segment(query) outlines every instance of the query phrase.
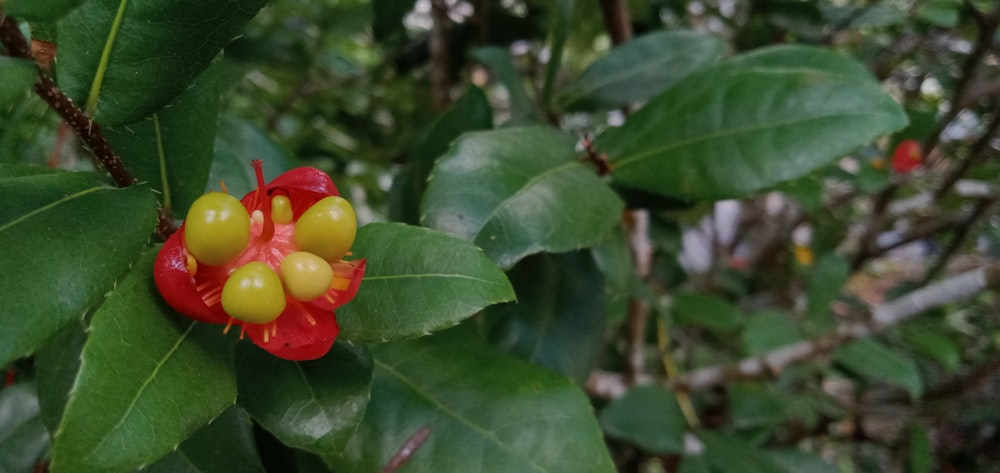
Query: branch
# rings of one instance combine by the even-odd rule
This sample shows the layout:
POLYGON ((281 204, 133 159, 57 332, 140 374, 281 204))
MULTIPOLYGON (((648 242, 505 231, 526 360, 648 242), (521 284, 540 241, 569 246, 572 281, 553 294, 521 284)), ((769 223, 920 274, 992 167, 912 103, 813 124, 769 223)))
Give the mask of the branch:
POLYGON ((847 342, 877 334, 893 326, 935 307, 965 299, 983 290, 1000 288, 1000 262, 950 278, 917 290, 895 300, 878 306, 873 310, 871 320, 843 325, 833 332, 808 340, 781 347, 758 357, 748 358, 732 364, 708 367, 694 370, 667 384, 671 389, 700 390, 721 385, 736 379, 756 379, 777 374, 793 363, 811 359, 847 342))
MULTIPOLYGON (((38 78, 34 85, 34 90, 75 132, 88 147, 100 163, 109 173, 118 187, 128 187, 136 182, 122 160, 110 147, 99 125, 74 104, 62 91, 57 88, 54 81, 38 66, 38 78)), ((6 48, 8 55, 19 58, 35 60, 26 39, 13 18, 5 15, 0 17, 0 40, 6 48)))
POLYGON ((630 41, 633 36, 633 32, 631 24, 631 16, 628 9, 628 5, 626 0, 601 0, 600 4, 606 28, 610 35, 614 45, 618 45, 630 41))
POLYGON ((432 90, 432 102, 435 109, 440 110, 446 109, 450 102, 450 92, 451 88, 449 46, 447 28, 449 21, 447 3, 443 0, 431 0, 431 14, 433 21, 429 39, 430 57, 430 75, 432 90))

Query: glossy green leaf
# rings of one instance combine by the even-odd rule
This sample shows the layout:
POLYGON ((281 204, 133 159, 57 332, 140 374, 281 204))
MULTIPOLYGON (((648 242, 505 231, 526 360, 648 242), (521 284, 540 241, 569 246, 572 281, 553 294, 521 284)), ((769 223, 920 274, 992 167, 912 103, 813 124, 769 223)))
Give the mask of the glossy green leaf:
POLYGON ((674 394, 660 386, 638 386, 630 389, 620 398, 614 400, 601 412, 600 421, 605 433, 612 437, 632 443, 647 452, 657 454, 674 454, 684 452, 684 436, 687 424, 674 394))
POLYGON ((57 20, 65 15, 84 2, 86 0, 5 0, 3 7, 7 15, 17 18, 22 21, 45 22, 51 22, 57 20))
POLYGON ((670 87, 688 75, 711 64, 719 59, 725 46, 721 39, 713 35, 691 31, 674 30, 649 33, 618 46, 592 64, 562 93, 561 100, 566 108, 573 110, 607 109, 624 106, 652 98, 670 87))
POLYGON ((427 178, 437 158, 446 152, 450 144, 464 132, 492 129, 492 109, 484 92, 477 87, 470 85, 463 96, 417 135, 407 150, 408 160, 394 181, 391 193, 390 219, 410 224, 418 224, 420 201, 427 183, 427 178))
POLYGON ((163 457, 190 435, 235 402, 236 387, 230 344, 217 327, 179 318, 163 302, 151 278, 155 249, 142 256, 93 317, 88 338, 81 357, 81 366, 54 441, 51 471, 77 473, 130 471, 163 457))
POLYGON ((496 47, 484 47, 475 50, 471 53, 471 57, 490 68, 496 76, 498 81, 507 89, 511 110, 511 116, 507 126, 523 126, 542 122, 539 112, 532 99, 528 94, 522 76, 517 72, 507 49, 496 47))
POLYGON ((679 293, 672 296, 670 310, 674 321, 679 324, 683 324, 700 326, 716 332, 729 333, 736 331, 743 325, 743 317, 738 308, 726 301, 716 296, 702 293, 679 293))
POLYGON ((779 347, 793 343, 802 339, 797 323, 786 313, 775 310, 764 310, 752 314, 748 319, 745 327, 741 334, 741 340, 744 352, 748 355, 760 355, 779 347))
POLYGON ((373 223, 360 228, 352 250, 355 258, 367 258, 366 274, 355 299, 337 311, 342 338, 354 341, 371 341, 418 337, 454 325, 489 305, 515 299, 513 289, 503 272, 476 247, 468 242, 424 228, 395 223, 373 223))
POLYGON ((633 262, 628 240, 623 228, 619 227, 610 231, 605 241, 591 249, 595 262, 603 275, 605 280, 605 292, 607 296, 608 316, 609 320, 618 321, 624 320, 627 309, 628 301, 632 294, 636 279, 633 262))
POLYGON ((894 350, 872 339, 861 339, 843 346, 834 351, 834 359, 849 370, 873 382, 886 382, 906 389, 913 398, 919 397, 923 390, 922 378, 917 364, 909 354, 894 350))
POLYGON ((503 354, 461 331, 450 332, 414 341, 389 343, 373 348, 376 370, 371 401, 361 426, 342 457, 330 459, 335 471, 381 471, 404 447, 411 447, 403 472, 517 473, 534 472, 610 472, 614 470, 587 397, 568 379, 503 354))
POLYGON ((32 86, 37 77, 37 70, 34 62, 30 60, 15 58, 4 56, 0 56, 0 106, 8 106, 13 104, 22 99, 27 95, 31 93, 32 86))
POLYGON ((192 202, 203 194, 213 159, 219 107, 218 68, 210 68, 198 77, 193 86, 182 92, 172 104, 152 117, 127 125, 106 128, 105 133, 111 145, 121 156, 138 181, 147 183, 157 191, 160 202, 178 218, 183 219, 192 202))
POLYGON ((517 301, 489 307, 485 313, 490 340, 508 352, 572 378, 582 386, 593 368, 603 347, 606 309, 603 278, 588 250, 561 254, 544 253, 524 259, 510 271, 509 276, 517 295, 517 301))
POLYGON ((96 106, 95 118, 102 126, 134 122, 157 112, 188 87, 191 83, 241 31, 243 27, 267 1, 265 0, 210 0, 195 2, 180 0, 145 2, 122 0, 89 0, 59 21, 59 60, 56 64, 59 85, 66 94, 83 107, 96 106))
POLYGON ((127 270, 149 238, 156 221, 156 204, 152 192, 143 186, 118 189, 107 187, 102 178, 92 173, 47 172, 33 175, 20 175, 21 171, 13 172, 17 177, 7 177, 7 167, 0 167, 0 195, 4 195, 4 203, 0 207, 0 248, 4 248, 3 270, 0 274, 0 292, 4 299, 0 309, 0 365, 32 352, 43 345, 45 341, 100 302, 103 296, 127 270))
POLYGON ((20 383, 0 388, 0 472, 29 472, 36 471, 35 465, 40 462, 49 444, 49 436, 39 413, 39 405, 34 383, 20 383))
POLYGON ((255 188, 257 184, 255 173, 252 166, 252 160, 261 159, 266 180, 271 180, 293 167, 294 163, 289 153, 267 135, 265 131, 247 121, 229 118, 220 121, 215 144, 216 154, 212 163, 206 190, 221 190, 220 182, 225 182, 228 192, 234 196, 241 197, 255 188))
POLYGON ((230 407, 210 423, 192 434, 174 451, 155 463, 139 470, 145 473, 264 473, 264 469, 256 450, 252 424, 247 414, 239 408, 230 407))
POLYGON ((550 128, 525 127, 466 134, 453 145, 449 152, 440 158, 431 174, 422 206, 422 224, 449 234, 473 241, 502 267, 508 268, 525 256, 543 251, 562 252, 596 245, 619 220, 624 203, 597 177, 593 170, 578 161, 574 149, 575 139, 550 128))
POLYGON ((286 445, 319 454, 340 453, 360 422, 369 399, 373 367, 371 358, 364 346, 337 343, 325 357, 312 361, 294 362, 283 360, 255 347, 249 346, 238 351, 237 364, 237 377, 239 389, 239 402, 259 424, 286 445))
POLYGON ((682 199, 717 199, 747 195, 802 176, 889 132, 903 128, 908 120, 901 107, 867 74, 862 65, 831 51, 803 46, 776 46, 755 51, 694 73, 646 104, 621 127, 609 129, 594 141, 597 150, 608 155, 616 183, 682 199))

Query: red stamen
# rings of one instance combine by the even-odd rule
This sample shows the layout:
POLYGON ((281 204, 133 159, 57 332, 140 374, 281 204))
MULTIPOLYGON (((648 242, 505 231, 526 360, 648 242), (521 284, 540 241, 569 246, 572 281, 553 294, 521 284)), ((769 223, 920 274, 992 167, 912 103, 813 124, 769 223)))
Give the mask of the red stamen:
POLYGON ((316 326, 317 324, 316 319, 310 315, 307 311, 304 311, 303 314, 308 322, 311 326, 316 326))
POLYGON ((223 335, 228 334, 228 332, 232 326, 233 324, 234 318, 230 317, 224 329, 223 330, 223 335))

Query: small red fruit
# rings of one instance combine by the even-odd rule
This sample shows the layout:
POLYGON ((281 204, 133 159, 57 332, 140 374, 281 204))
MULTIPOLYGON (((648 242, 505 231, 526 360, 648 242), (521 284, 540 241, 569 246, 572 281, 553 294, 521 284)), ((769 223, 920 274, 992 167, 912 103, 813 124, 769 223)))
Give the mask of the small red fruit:
POLYGON ((199 197, 192 206, 182 227, 166 241, 157 257, 154 270, 155 283, 166 302, 177 311, 200 321, 240 326, 256 345, 279 357, 292 360, 307 360, 321 357, 328 352, 339 332, 334 309, 348 302, 355 296, 364 274, 365 260, 345 260, 356 234, 356 219, 351 205, 340 197, 331 179, 319 169, 305 167, 292 169, 265 185, 261 163, 253 161, 259 187, 238 201, 225 193, 212 192, 199 197))
POLYGON ((920 142, 912 139, 908 139, 899 143, 893 155, 892 162, 893 171, 900 173, 908 173, 922 165, 923 155, 920 142))

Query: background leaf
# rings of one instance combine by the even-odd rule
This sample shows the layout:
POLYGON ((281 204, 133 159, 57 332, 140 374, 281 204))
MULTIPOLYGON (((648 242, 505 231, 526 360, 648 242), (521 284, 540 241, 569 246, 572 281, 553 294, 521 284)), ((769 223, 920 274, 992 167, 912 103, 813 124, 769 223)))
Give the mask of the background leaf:
POLYGON ((923 384, 919 369, 914 360, 907 354, 888 348, 883 344, 871 339, 861 339, 847 344, 834 351, 834 359, 849 370, 869 380, 879 382, 887 382, 906 389, 913 398, 918 398, 923 389, 923 384))
POLYGON ((539 365, 571 377, 583 386, 601 351, 605 328, 606 304, 604 280, 588 250, 561 254, 539 254, 525 259, 512 269, 509 276, 517 295, 517 301, 489 307, 484 314, 491 341, 505 350, 539 365))
POLYGON ((255 188, 257 184, 255 173, 251 164, 254 159, 261 159, 266 180, 271 180, 286 171, 294 167, 295 163, 290 154, 277 143, 263 130, 249 122, 237 119, 224 119, 220 121, 215 143, 215 157, 211 162, 211 168, 206 190, 220 190, 220 181, 224 181, 230 194, 241 197, 255 188))
POLYGON ((192 434, 174 451, 155 463, 139 470, 145 473, 261 473, 265 471, 256 451, 252 424, 247 414, 239 408, 230 407, 210 423, 192 434))
POLYGON ((743 316, 737 307, 719 297, 710 294, 696 293, 679 293, 672 296, 670 307, 670 312, 674 321, 679 324, 685 324, 701 326, 720 333, 730 333, 736 331, 743 325, 743 316))
POLYGON ((178 218, 183 218, 192 202, 204 193, 214 153, 214 144, 218 121, 219 96, 217 68, 210 68, 198 77, 193 86, 183 91, 171 105, 150 118, 134 123, 104 130, 109 141, 138 180, 146 183, 159 192, 160 202, 178 218))
POLYGON ((87 103, 94 79, 102 81, 94 117, 102 126, 134 122, 155 113, 181 93, 240 32, 244 26, 266 2, 266 0, 209 0, 205 1, 167 0, 152 2, 130 2, 123 4, 128 0, 90 0, 59 21, 59 60, 56 64, 59 85, 67 95, 82 106, 87 103), (117 27, 117 34, 109 54, 106 72, 99 71, 98 66, 110 34, 117 27), (114 23, 119 7, 125 7, 119 26, 114 23))
POLYGON ((603 429, 609 436, 631 442, 649 453, 661 454, 682 453, 684 446, 684 435, 687 424, 674 394, 659 386, 638 386, 630 389, 621 397, 611 402, 600 414, 600 421, 603 429))
POLYGON ((405 469, 409 472, 566 472, 609 472, 614 471, 586 396, 569 380, 505 355, 459 330, 414 341, 389 343, 374 348, 376 371, 371 403, 357 434, 342 457, 330 459, 335 469, 346 471, 379 471, 417 431, 429 428, 429 437, 413 452, 405 469))
POLYGON ((422 224, 474 242, 502 267, 508 268, 525 256, 542 251, 563 252, 597 244, 619 220, 624 203, 593 172, 575 159, 574 138, 548 128, 526 127, 465 134, 453 145, 450 151, 439 159, 431 175, 422 206, 422 224))
POLYGON ((741 340, 745 353, 752 356, 761 355, 771 350, 793 343, 802 339, 798 326, 788 314, 777 310, 765 310, 754 313, 749 317, 741 335, 741 340))
POLYGON ((39 395, 38 399, 42 418, 50 434, 54 435, 58 428, 81 362, 81 355, 87 336, 85 325, 82 320, 77 323, 71 323, 61 331, 44 347, 36 353, 34 362, 39 395))
POLYGON ((293 362, 280 359, 254 346, 242 345, 237 358, 237 377, 239 389, 239 402, 259 424, 286 445, 318 454, 340 453, 360 422, 369 399, 373 368, 371 357, 365 348, 340 342, 335 344, 329 353, 322 358, 313 361, 293 362))
POLYGON ((654 97, 688 75, 718 60, 726 45, 716 36, 687 30, 656 31, 643 35, 616 47, 588 67, 560 96, 565 108, 572 110, 610 109, 627 105, 654 97))
POLYGON ((337 312, 342 339, 354 341, 374 341, 417 337, 454 325, 489 305, 513 300, 514 292, 502 271, 477 248, 469 243, 428 229, 395 223, 373 223, 360 228, 352 250, 355 258, 368 258, 365 277, 356 298, 337 312))
POLYGON ((682 199, 718 199, 746 195, 804 175, 908 123, 903 110, 857 63, 829 50, 799 46, 777 46, 742 55, 695 73, 646 104, 621 127, 609 129, 595 140, 595 149, 607 154, 617 183, 682 199))
POLYGON ((0 212, 0 248, 6 249, 0 279, 0 291, 5 301, 0 308, 0 366, 15 358, 31 353, 57 332, 93 307, 127 270, 150 236, 156 219, 156 203, 149 189, 141 186, 119 189, 107 188, 103 179, 92 173, 47 172, 6 178, 8 167, 0 167, 0 194, 5 196, 0 212))
POLYGON ((86 0, 6 0, 4 3, 4 9, 6 14, 24 21, 49 22, 57 20, 77 7, 86 0))
POLYGON ((532 99, 528 94, 522 79, 515 68, 509 53, 507 49, 496 47, 483 47, 472 51, 471 57, 488 67, 492 70, 501 84, 506 88, 509 95, 511 110, 511 116, 506 126, 523 126, 542 122, 541 116, 532 99))
POLYGON ((235 402, 236 386, 231 357, 231 345, 221 333, 220 327, 200 324, 187 319, 179 320, 162 300, 150 276, 156 251, 148 251, 137 263, 129 274, 108 297, 107 301, 94 315, 81 358, 81 366, 53 445, 51 471, 76 473, 130 471, 163 457, 190 435, 235 402))
POLYGON ((417 135, 407 149, 408 161, 395 177, 390 196, 390 219, 415 225, 419 223, 420 201, 427 184, 427 180, 436 159, 447 151, 450 144, 463 133, 470 131, 492 129, 492 109, 485 94, 480 88, 470 85, 463 96, 417 135))

